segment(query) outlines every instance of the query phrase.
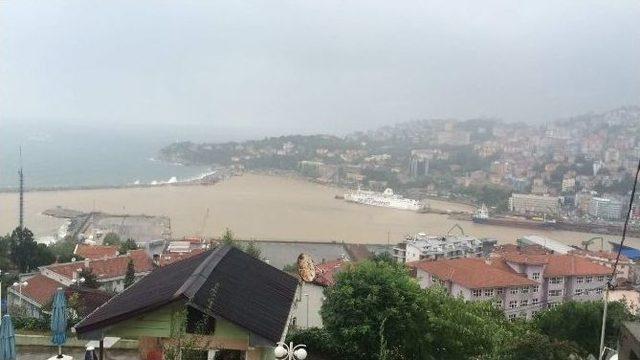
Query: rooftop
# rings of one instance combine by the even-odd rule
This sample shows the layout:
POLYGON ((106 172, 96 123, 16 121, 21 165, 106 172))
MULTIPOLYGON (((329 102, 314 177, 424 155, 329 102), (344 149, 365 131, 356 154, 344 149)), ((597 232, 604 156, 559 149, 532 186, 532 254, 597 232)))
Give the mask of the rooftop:
POLYGON ((144 249, 130 251, 128 254, 105 259, 92 260, 88 261, 88 268, 87 261, 79 261, 67 263, 55 264, 43 267, 40 269, 47 269, 65 277, 73 280, 74 274, 79 269, 89 268, 97 276, 98 280, 114 278, 125 276, 129 259, 133 260, 135 271, 137 273, 143 273, 153 270, 153 263, 144 249))
POLYGON ((555 240, 548 238, 536 235, 527 235, 517 240, 519 244, 533 244, 541 246, 554 252, 560 254, 566 254, 573 250, 573 248, 567 245, 555 240))
POLYGON ((461 285, 469 289, 509 287, 531 285, 537 285, 538 283, 527 278, 486 263, 484 260, 475 258, 462 258, 460 259, 429 261, 423 261, 408 263, 409 267, 422 270, 436 276, 441 280, 448 281, 461 285))
POLYGON ((81 258, 93 259, 91 260, 100 259, 114 257, 118 256, 118 246, 97 245, 77 244, 74 250, 74 254, 83 257, 81 258))
POLYGON ((298 283, 297 279, 233 247, 224 246, 215 250, 211 250, 157 269, 111 299, 76 325, 76 331, 80 338, 120 322, 156 309, 178 300, 186 301, 188 305, 214 317, 220 317, 249 331, 253 334, 272 343, 279 341, 284 333, 298 283), (215 290, 215 298, 210 297, 215 290))
MULTIPOLYGON (((38 274, 26 279, 28 285, 20 287, 22 295, 32 300, 41 306, 47 305, 52 298, 58 288, 64 287, 64 285, 41 274, 38 274)), ((18 286, 11 286, 17 293, 19 290, 18 286)))

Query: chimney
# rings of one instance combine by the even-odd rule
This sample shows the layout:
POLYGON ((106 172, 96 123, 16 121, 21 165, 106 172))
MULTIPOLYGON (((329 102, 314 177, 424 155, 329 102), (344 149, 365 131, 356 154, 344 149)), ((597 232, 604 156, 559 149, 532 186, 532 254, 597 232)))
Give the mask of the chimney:
POLYGON ((90 266, 90 259, 86 258, 84 260, 84 266, 85 268, 89 268, 90 266))

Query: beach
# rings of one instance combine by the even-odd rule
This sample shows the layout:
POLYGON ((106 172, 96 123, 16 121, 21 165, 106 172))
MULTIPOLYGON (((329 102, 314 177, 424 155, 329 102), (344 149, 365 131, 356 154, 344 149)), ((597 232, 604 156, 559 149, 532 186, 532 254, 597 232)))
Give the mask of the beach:
MULTIPOLYGON (((100 211, 113 214, 131 214, 164 215, 170 218, 173 237, 194 236, 217 237, 228 227, 242 239, 366 243, 375 244, 398 243, 407 234, 422 232, 433 234, 444 234, 458 223, 467 234, 479 237, 494 237, 501 243, 513 243, 519 236, 536 233, 574 246, 596 235, 584 233, 550 230, 536 230, 485 225, 449 219, 446 215, 417 213, 355 204, 335 199, 343 190, 299 179, 266 175, 246 174, 228 179, 212 186, 192 185, 76 190, 32 191, 25 193, 25 224, 38 236, 53 235, 65 221, 40 214, 45 210, 58 206, 84 211, 100 211)), ((18 224, 18 193, 1 193, 0 198, 0 232, 8 233, 18 224)), ((434 200, 429 200, 431 207, 437 209, 471 211, 471 206, 434 200)), ((629 238, 629 246, 640 246, 640 239, 629 238)), ((607 240, 620 241, 618 236, 603 236, 607 240)))

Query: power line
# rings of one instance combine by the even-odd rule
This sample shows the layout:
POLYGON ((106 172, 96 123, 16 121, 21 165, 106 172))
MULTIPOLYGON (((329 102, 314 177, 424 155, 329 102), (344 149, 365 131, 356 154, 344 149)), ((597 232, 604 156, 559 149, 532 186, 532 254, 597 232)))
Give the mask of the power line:
POLYGON ((604 340, 606 327, 606 323, 608 304, 608 300, 609 290, 613 288, 612 281, 614 279, 622 250, 626 236, 628 225, 631 215, 633 204, 635 197, 640 170, 640 159, 639 159, 632 189, 630 201, 623 228, 622 236, 610 279, 607 283, 607 287, 605 289, 605 296, 604 301, 601 334, 599 351, 599 355, 598 359, 601 360, 604 352, 604 340))

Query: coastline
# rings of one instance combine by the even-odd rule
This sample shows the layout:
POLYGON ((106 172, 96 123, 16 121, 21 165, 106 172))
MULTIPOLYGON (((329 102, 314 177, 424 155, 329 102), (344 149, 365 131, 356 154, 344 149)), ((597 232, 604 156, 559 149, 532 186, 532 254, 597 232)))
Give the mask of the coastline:
MULTIPOLYGON (((309 181, 293 176, 246 172, 241 176, 230 177, 213 185, 176 184, 127 187, 112 187, 97 189, 62 189, 42 191, 31 191, 25 194, 26 224, 37 236, 52 235, 63 224, 62 220, 42 215, 42 211, 59 206, 84 212, 97 211, 113 214, 139 214, 170 217, 173 238, 198 235, 217 238, 227 227, 243 239, 340 243, 385 244, 388 236, 392 244, 402 241, 407 234, 423 232, 443 235, 460 224, 466 233, 477 237, 494 237, 501 243, 514 243, 518 237, 535 233, 573 245, 578 245, 593 234, 567 231, 525 229, 486 225, 452 219, 442 214, 421 214, 410 211, 360 205, 335 199, 336 192, 345 189, 309 181)), ((18 198, 16 193, 0 193, 0 232, 10 232, 17 223, 18 198)), ((468 205, 432 200, 432 208, 469 209, 468 205)), ((640 239, 629 239, 629 246, 640 246, 640 239)), ((619 236, 603 236, 608 240, 619 241, 619 236)))

